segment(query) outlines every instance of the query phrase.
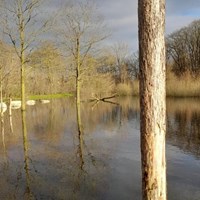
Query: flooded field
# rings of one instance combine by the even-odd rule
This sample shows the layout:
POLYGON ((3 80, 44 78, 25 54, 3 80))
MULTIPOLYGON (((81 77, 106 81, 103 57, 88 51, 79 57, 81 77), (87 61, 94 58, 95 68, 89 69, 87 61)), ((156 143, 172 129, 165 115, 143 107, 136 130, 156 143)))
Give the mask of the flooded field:
MULTIPOLYGON (((32 106, 27 106, 26 116, 22 116, 20 109, 12 110, 11 118, 7 110, 4 114, 4 123, 1 127, 0 148, 0 199, 4 200, 21 199, 52 199, 109 200, 113 199, 118 200, 141 199, 140 143, 139 100, 134 98, 116 99, 112 102, 86 103, 82 103, 81 109, 82 135, 78 132, 75 102, 73 98, 54 100, 47 104, 43 104, 39 102, 32 106)), ((200 108, 200 100, 194 99, 167 99, 167 166, 168 200, 195 200, 200 199, 200 108)))

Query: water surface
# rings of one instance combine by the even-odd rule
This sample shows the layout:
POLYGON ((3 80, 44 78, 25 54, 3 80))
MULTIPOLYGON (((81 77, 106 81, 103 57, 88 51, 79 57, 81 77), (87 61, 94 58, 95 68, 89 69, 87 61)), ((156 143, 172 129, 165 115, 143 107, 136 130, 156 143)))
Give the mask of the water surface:
MULTIPOLYGON (((23 131, 21 114, 20 110, 13 110, 11 119, 6 111, 4 117, 4 132, 0 138, 0 199, 54 199, 109 200, 113 199, 118 200, 141 199, 141 179, 140 160, 139 105, 138 99, 130 98, 112 100, 117 104, 109 103, 82 103, 81 114, 83 133, 83 137, 79 137, 77 126, 75 105, 73 99, 52 100, 48 105, 37 102, 35 106, 27 106, 26 119, 26 127, 27 131, 23 131), (13 134, 10 125, 10 120, 13 125, 13 134)), ((195 200, 200 199, 200 108, 200 100, 191 99, 189 100, 177 100, 169 99, 167 102, 167 164, 168 200, 195 200)))

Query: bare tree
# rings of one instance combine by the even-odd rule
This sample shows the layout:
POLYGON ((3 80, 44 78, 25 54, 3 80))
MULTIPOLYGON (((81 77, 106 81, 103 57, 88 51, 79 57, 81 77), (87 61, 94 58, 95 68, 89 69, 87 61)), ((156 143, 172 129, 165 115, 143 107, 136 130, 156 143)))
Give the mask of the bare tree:
POLYGON ((63 57, 60 51, 55 44, 51 41, 46 41, 41 43, 38 48, 34 51, 32 53, 29 58, 30 58, 29 66, 30 66, 29 71, 27 74, 27 78, 33 80, 28 84, 27 82, 27 86, 29 86, 31 90, 30 91, 34 90, 34 87, 37 92, 39 88, 44 90, 42 91, 50 94, 58 92, 61 86, 61 85, 58 84, 62 81, 63 74, 65 74, 65 70, 66 61, 63 57), (40 76, 42 79, 41 81, 39 78, 40 76))
POLYGON ((127 70, 129 77, 129 79, 137 79, 138 81, 139 77, 139 53, 137 52, 129 56, 128 57, 126 60, 127 70))
POLYGON ((3 24, 4 32, 10 40, 20 61, 21 77, 21 95, 22 105, 21 109, 25 111, 25 78, 26 80, 25 71, 25 66, 28 61, 28 57, 29 53, 33 47, 33 43, 38 35, 43 31, 47 24, 47 22, 39 23, 38 17, 39 11, 39 7, 42 0, 12 0, 8 1, 4 1, 4 2, 1 8, 3 20, 3 24))
POLYGON ((188 71, 189 71, 188 64, 189 66, 188 60, 186 42, 186 30, 187 29, 183 28, 180 30, 170 35, 166 40, 167 53, 169 58, 173 60, 172 67, 173 72, 178 76, 180 76, 184 74, 188 71))
MULTIPOLYGON (((106 27, 101 17, 97 11, 97 7, 92 2, 87 1, 82 3, 80 2, 68 2, 64 8, 64 13, 63 11, 61 19, 62 25, 61 30, 59 30, 59 34, 61 34, 63 43, 68 53, 68 55, 72 57, 76 73, 75 72, 76 88, 76 95, 77 111, 79 111, 80 102, 81 84, 85 69, 85 62, 90 54, 91 55, 96 48, 98 44, 108 36, 106 32, 106 27)), ((77 117, 81 116, 77 112, 77 117)))
POLYGON ((200 73, 200 55, 199 57, 200 51, 200 20, 196 20, 187 26, 176 31, 168 36, 166 42, 167 46, 167 50, 169 57, 173 62, 172 63, 172 69, 174 73, 178 76, 181 76, 188 72, 195 77, 198 77, 200 73))
MULTIPOLYGON (((4 42, 4 36, 3 32, 4 30, 1 26, 0 31, 0 53, 1 51, 0 60, 0 92, 1 106, 2 104, 3 98, 8 97, 11 92, 11 90, 9 87, 11 82, 11 78, 13 78, 13 83, 16 85, 18 85, 18 81, 13 77, 12 76, 14 73, 16 62, 16 58, 13 57, 15 56, 12 48, 4 42)), ((0 3, 0 7, 2 6, 2 4, 1 6, 2 0, 0 3)), ((1 19, 1 15, 0 13, 0 17, 1 19)))
POLYGON ((166 96, 165 87, 165 47, 164 36, 165 14, 165 0, 140 0, 138 3, 139 31, 139 52, 140 74, 140 103, 141 111, 140 115, 141 143, 142 176, 142 184, 143 200, 166 200, 166 170, 165 147, 166 119, 166 104, 165 100, 166 96))
POLYGON ((112 48, 113 55, 114 55, 116 60, 117 76, 118 82, 124 82, 127 77, 124 77, 127 75, 125 75, 127 71, 126 68, 126 64, 125 66, 126 59, 128 55, 128 50, 129 52, 128 45, 126 43, 120 42, 115 44, 114 45, 112 48))

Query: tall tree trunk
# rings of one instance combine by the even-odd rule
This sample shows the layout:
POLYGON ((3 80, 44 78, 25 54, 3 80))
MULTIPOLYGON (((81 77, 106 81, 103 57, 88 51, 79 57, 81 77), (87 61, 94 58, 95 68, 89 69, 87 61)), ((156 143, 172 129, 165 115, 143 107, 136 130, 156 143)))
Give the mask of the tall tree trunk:
POLYGON ((77 39, 76 56, 76 60, 77 64, 76 69, 76 109, 77 119, 78 137, 79 141, 78 152, 80 159, 80 167, 82 171, 84 163, 83 156, 83 132, 82 128, 81 113, 81 100, 80 96, 81 88, 80 69, 81 65, 80 58, 80 41, 81 40, 77 39))
MULTIPOLYGON (((77 114, 77 119, 78 127, 82 128, 80 127, 82 126, 78 126, 81 125, 81 120, 80 107, 81 101, 80 97, 81 87, 80 70, 80 43, 79 39, 77 39, 76 54, 76 98, 77 114)), ((79 132, 83 132, 81 131, 79 130, 79 132)))
POLYGON ((22 55, 21 64, 21 110, 24 111, 25 111, 25 63, 24 65, 25 61, 24 63, 25 58, 24 60, 24 55, 22 55))
POLYGON ((23 14, 23 6, 21 1, 20 1, 18 6, 19 12, 19 26, 20 42, 20 57, 21 73, 21 110, 24 111, 25 109, 25 28, 23 14))
POLYGON ((166 169, 165 146, 166 122, 166 108, 165 69, 165 44, 164 40, 165 12, 165 0, 138 0, 138 7, 139 29, 139 51, 140 73, 140 102, 141 112, 140 116, 141 130, 141 148, 142 170, 142 184, 143 200, 166 200, 166 169))

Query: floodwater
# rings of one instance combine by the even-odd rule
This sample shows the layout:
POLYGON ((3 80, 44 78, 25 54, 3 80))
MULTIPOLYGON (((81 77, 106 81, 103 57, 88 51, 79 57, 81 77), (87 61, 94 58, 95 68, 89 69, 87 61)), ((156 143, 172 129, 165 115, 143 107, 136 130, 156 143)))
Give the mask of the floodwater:
MULTIPOLYGON (((22 116, 20 110, 12 110, 12 117, 9 117, 8 110, 4 114, 4 123, 1 127, 0 144, 0 200, 24 199, 71 200, 141 200, 141 194, 140 145, 139 120, 139 104, 138 99, 129 98, 121 99, 112 99, 113 102, 83 103, 81 109, 82 129, 84 133, 80 136, 77 126, 76 108, 74 103, 74 99, 65 99, 53 100, 48 104, 43 104, 38 102, 33 106, 27 106, 26 116, 22 116)), ((194 99, 167 99, 167 168, 168 200, 200 200, 200 100, 194 99)))

